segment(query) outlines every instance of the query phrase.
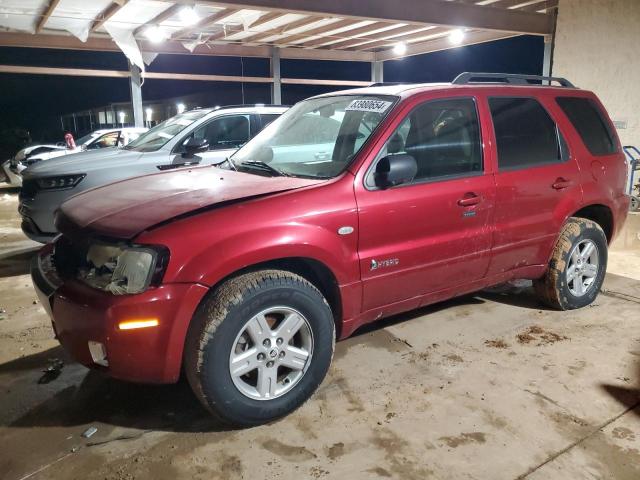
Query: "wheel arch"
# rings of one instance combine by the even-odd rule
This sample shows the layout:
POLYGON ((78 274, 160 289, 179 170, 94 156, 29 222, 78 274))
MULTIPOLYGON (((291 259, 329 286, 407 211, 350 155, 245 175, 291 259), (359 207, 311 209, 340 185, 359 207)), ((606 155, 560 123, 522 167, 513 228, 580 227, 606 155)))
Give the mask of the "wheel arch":
POLYGON ((233 272, 220 279, 210 287, 210 292, 214 291, 226 282, 238 276, 255 271, 274 269, 287 271, 299 275, 308 281, 318 289, 327 301, 333 314, 337 337, 340 338, 342 330, 342 320, 343 314, 342 299, 337 278, 334 272, 324 263, 314 258, 297 256, 272 259, 248 265, 233 272))
POLYGON ((576 217, 585 218, 593 221, 599 225, 602 228, 609 243, 612 241, 614 231, 614 217, 613 212, 610 207, 602 204, 591 204, 581 208, 569 217, 576 217))

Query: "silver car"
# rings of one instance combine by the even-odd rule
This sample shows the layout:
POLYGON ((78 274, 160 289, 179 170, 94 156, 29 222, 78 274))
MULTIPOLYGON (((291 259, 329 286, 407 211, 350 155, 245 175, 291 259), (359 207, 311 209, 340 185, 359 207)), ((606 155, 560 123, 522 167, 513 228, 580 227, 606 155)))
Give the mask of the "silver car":
POLYGON ((217 164, 222 162, 269 123, 286 111, 287 107, 256 105, 192 110, 166 120, 123 148, 111 148, 80 153, 35 164, 22 172, 23 184, 20 194, 19 212, 22 217, 22 229, 29 238, 44 243, 55 236, 54 213, 61 204, 70 197, 85 190, 124 179, 197 164, 217 164))

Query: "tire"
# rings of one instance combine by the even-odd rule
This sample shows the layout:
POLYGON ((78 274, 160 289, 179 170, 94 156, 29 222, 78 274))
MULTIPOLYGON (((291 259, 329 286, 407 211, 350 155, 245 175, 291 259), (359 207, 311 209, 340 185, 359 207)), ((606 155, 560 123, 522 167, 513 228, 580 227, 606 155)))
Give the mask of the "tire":
POLYGON ((541 301, 553 308, 561 310, 577 309, 591 304, 597 296, 603 283, 606 272, 608 249, 607 239, 601 227, 593 221, 572 216, 562 229, 553 251, 547 272, 542 278, 533 282, 536 292, 541 301), (586 260, 582 257, 595 250, 586 260), (589 250, 583 250, 590 245, 594 247, 589 250), (596 265, 595 272, 593 266, 596 265))
POLYGON ((203 405, 223 423, 238 426, 252 426, 267 423, 293 412, 311 396, 327 374, 332 359, 335 343, 335 325, 331 309, 319 290, 301 276, 286 271, 274 270, 263 270, 242 275, 228 281, 215 290, 203 301, 193 318, 186 338, 184 362, 186 376, 194 392, 203 405), (288 325, 301 326, 288 341, 288 325), (234 372, 247 371, 245 375, 231 374, 232 367, 234 372))

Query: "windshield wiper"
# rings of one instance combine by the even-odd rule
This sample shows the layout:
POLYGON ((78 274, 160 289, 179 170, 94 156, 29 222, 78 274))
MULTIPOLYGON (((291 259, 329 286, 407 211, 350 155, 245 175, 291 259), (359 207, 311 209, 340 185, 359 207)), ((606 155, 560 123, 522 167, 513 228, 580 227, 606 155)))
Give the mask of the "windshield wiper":
POLYGON ((271 173, 273 177, 274 176, 289 176, 289 175, 264 162, 260 161, 254 161, 248 160, 250 161, 244 161, 239 164, 240 167, 246 167, 271 173))
POLYGON ((223 164, 228 163, 231 167, 233 170, 237 171, 237 168, 235 164, 231 158, 229 157, 225 158, 225 159, 218 163, 213 164, 213 166, 218 167, 222 166, 223 164))

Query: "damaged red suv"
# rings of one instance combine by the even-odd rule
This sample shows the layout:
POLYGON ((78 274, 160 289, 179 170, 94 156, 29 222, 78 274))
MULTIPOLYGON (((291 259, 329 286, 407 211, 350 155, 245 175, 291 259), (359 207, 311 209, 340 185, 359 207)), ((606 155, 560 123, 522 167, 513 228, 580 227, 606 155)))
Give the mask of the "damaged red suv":
POLYGON ((81 363, 125 381, 175 383, 183 371, 201 402, 220 419, 239 425, 257 425, 288 414, 309 398, 328 372, 335 342, 368 322, 514 279, 532 279, 542 302, 562 310, 588 306, 599 292, 606 270, 608 245, 623 225, 630 200, 624 192, 626 165, 613 125, 595 95, 558 78, 559 86, 542 86, 539 78, 509 75, 463 74, 450 84, 377 86, 315 97, 298 103, 222 164, 153 174, 94 189, 68 200, 57 214, 58 238, 40 252, 32 269, 33 280, 62 345, 81 363))

